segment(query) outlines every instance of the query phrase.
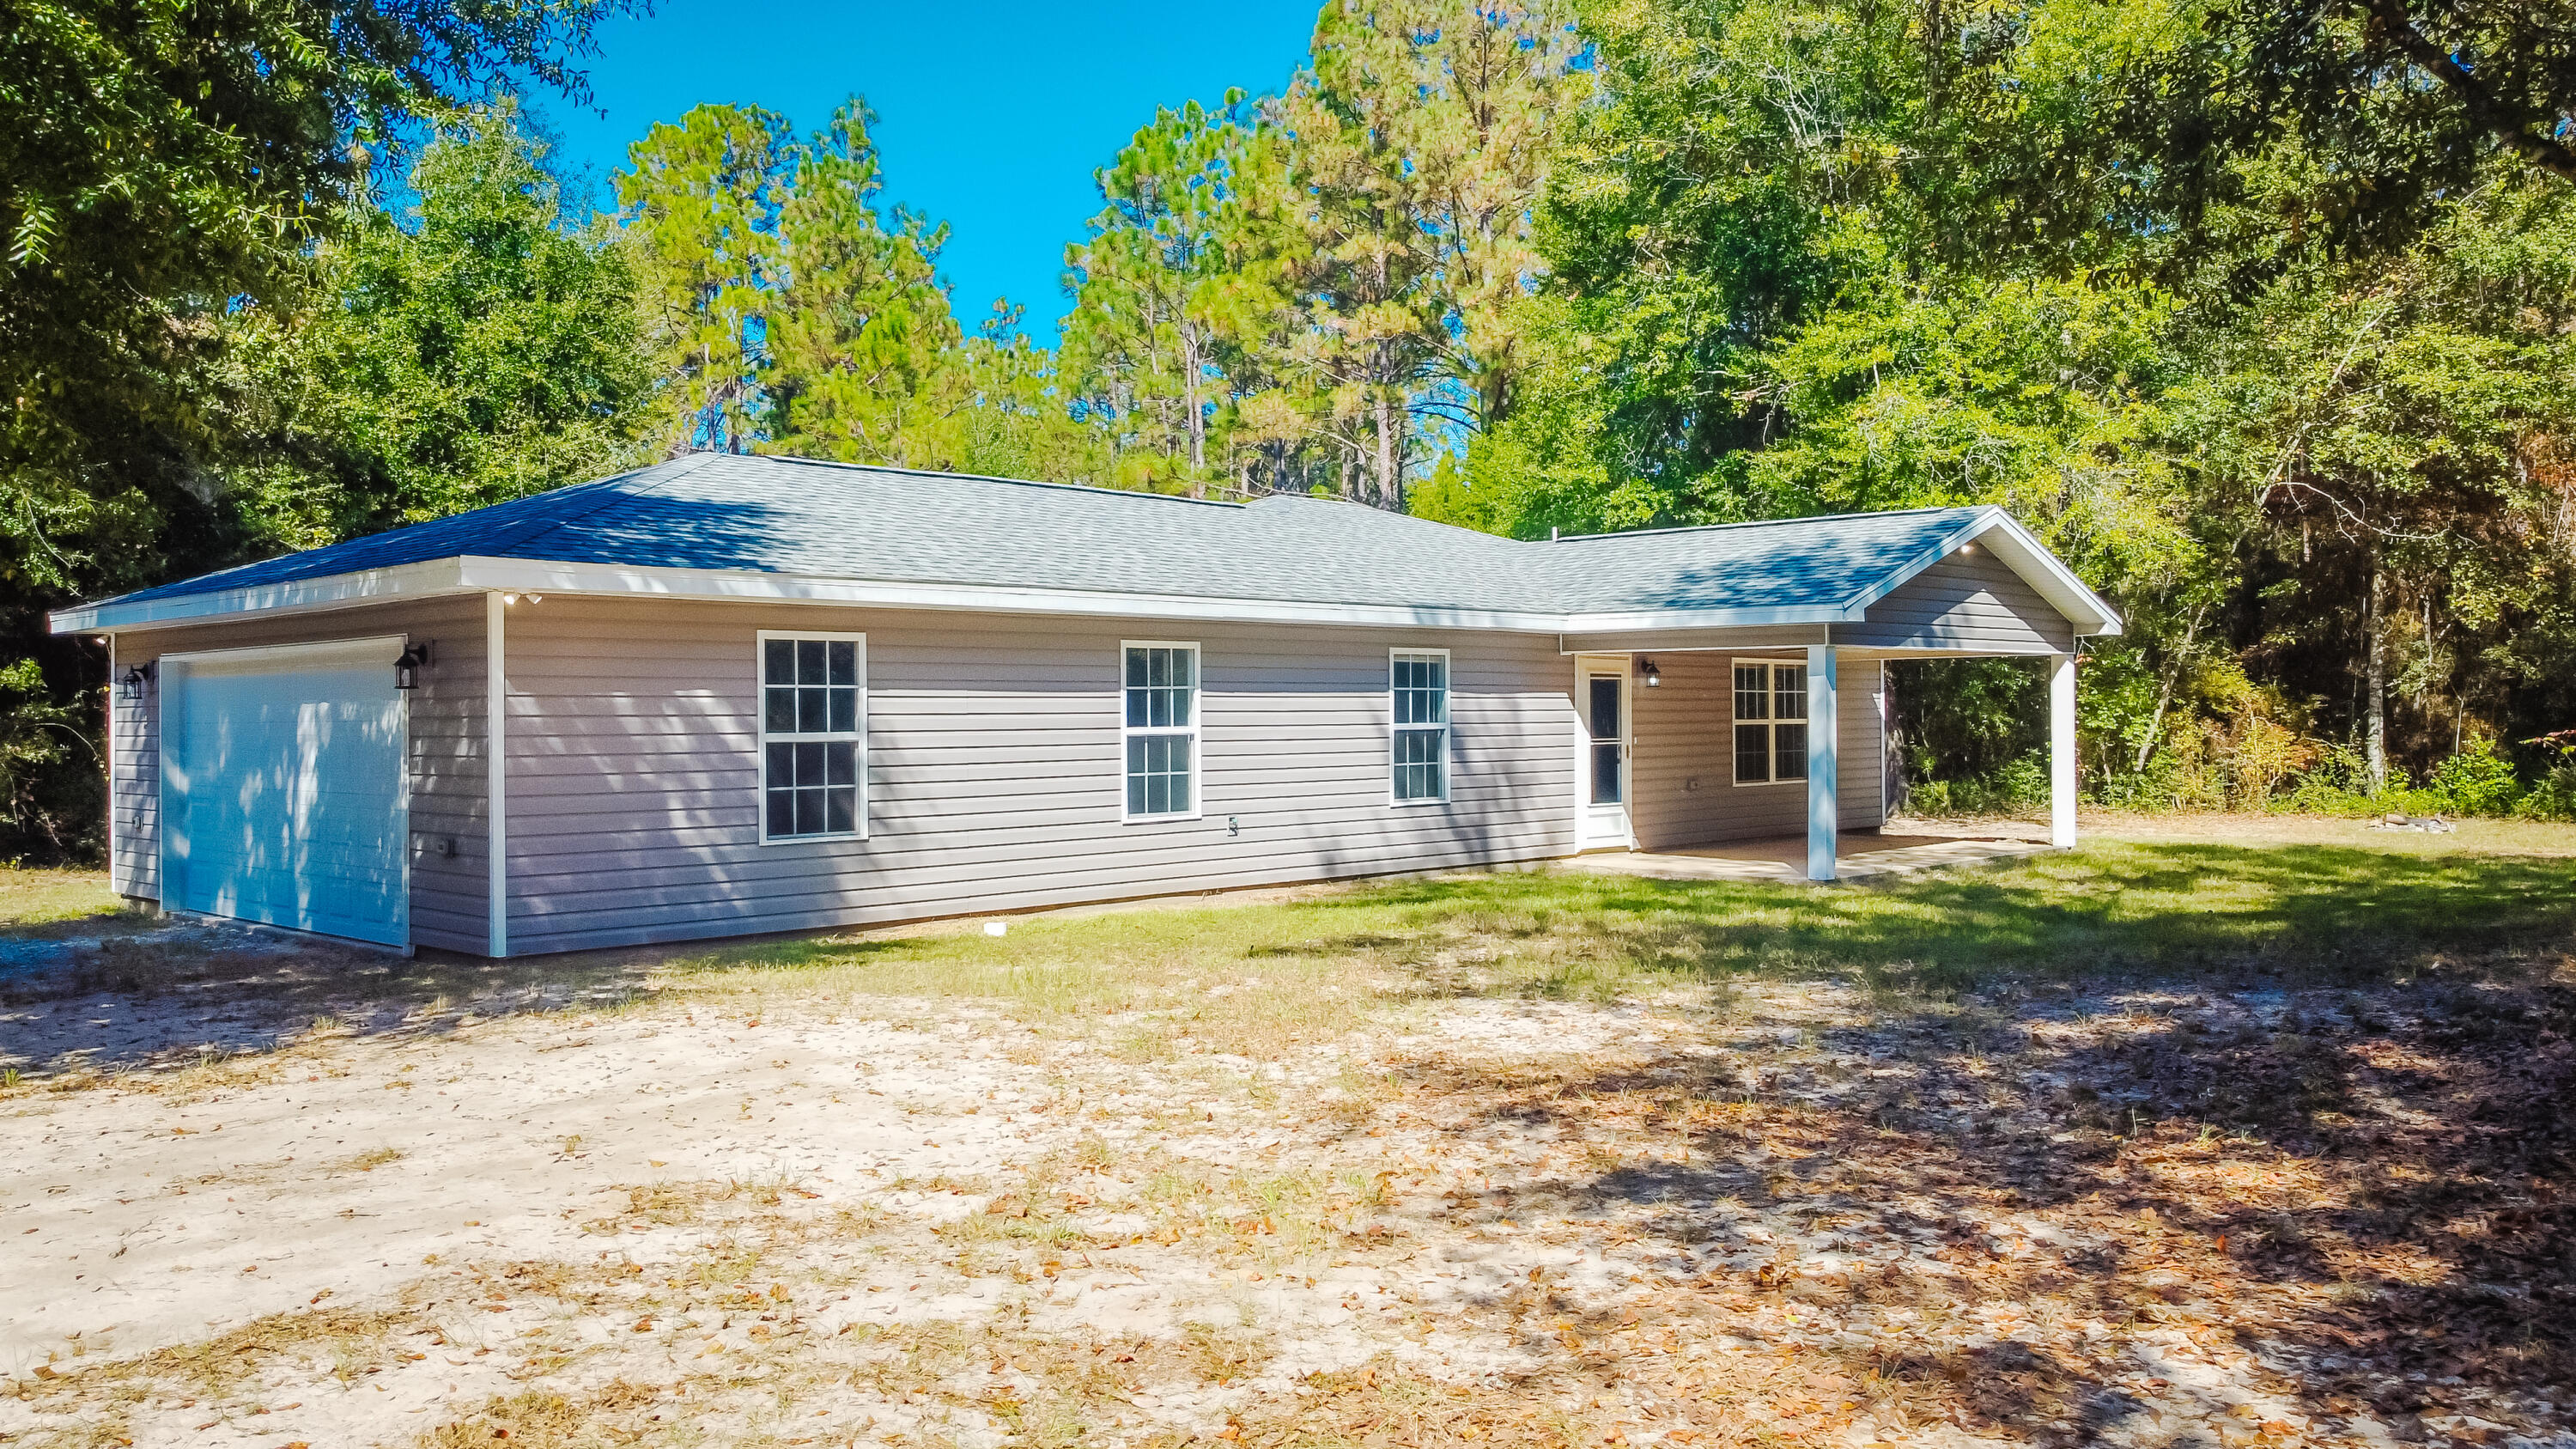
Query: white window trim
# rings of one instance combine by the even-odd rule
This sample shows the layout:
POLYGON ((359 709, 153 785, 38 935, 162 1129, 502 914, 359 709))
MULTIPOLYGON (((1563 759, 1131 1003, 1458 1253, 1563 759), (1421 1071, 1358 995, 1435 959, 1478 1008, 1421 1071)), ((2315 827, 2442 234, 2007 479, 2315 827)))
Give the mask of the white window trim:
MULTIPOLYGON (((1729 733, 1727 738, 1730 778, 1734 788, 1759 788, 1789 786, 1803 788, 1809 783, 1806 776, 1789 779, 1779 778, 1776 726, 1783 722, 1776 714, 1778 693, 1775 680, 1776 671, 1785 668, 1804 670, 1807 666, 1800 660, 1745 659, 1738 657, 1729 659, 1729 733), (1765 670, 1765 691, 1774 701, 1775 715, 1758 723, 1766 725, 1766 749, 1770 778, 1753 782, 1735 778, 1734 728, 1740 723, 1733 713, 1734 668, 1759 667, 1765 670)), ((1813 756, 1812 718, 1786 722, 1807 724, 1810 729, 1809 766, 1812 770, 1813 756)), ((1798 697, 1807 697, 1803 689, 1798 697)))
POLYGON ((1121 824, 1146 824, 1199 820, 1204 807, 1204 753, 1202 735, 1205 690, 1204 661, 1199 641, 1147 640, 1121 640, 1115 666, 1115 709, 1120 728, 1115 772, 1121 824), (1125 702, 1126 653, 1136 648, 1188 650, 1192 658, 1190 723, 1187 728, 1127 725, 1125 702), (1127 810, 1127 740, 1139 736, 1158 736, 1186 734, 1190 741, 1190 807, 1189 811, 1134 815, 1127 810))
POLYGON ((1390 648, 1388 652, 1388 698, 1389 710, 1388 801, 1392 808, 1415 808, 1451 804, 1453 760, 1452 740, 1454 727, 1454 669, 1449 648, 1390 648), (1437 657, 1443 663, 1443 721, 1437 727, 1441 732, 1440 780, 1443 787, 1439 796, 1403 799, 1395 795, 1396 744, 1401 735, 1433 727, 1396 724, 1394 667, 1398 657, 1437 657))
MULTIPOLYGON (((760 844, 767 846, 790 846, 865 840, 869 837, 869 714, 868 657, 865 634, 793 630, 757 630, 753 658, 753 705, 756 731, 755 768, 759 780, 755 790, 760 844), (771 737, 767 725, 765 662, 766 644, 772 640, 810 640, 856 644, 857 729, 848 737, 856 746, 857 797, 854 812, 855 830, 845 833, 774 836, 769 831, 767 759, 771 737)), ((843 736, 784 736, 787 741, 837 741, 843 736)))

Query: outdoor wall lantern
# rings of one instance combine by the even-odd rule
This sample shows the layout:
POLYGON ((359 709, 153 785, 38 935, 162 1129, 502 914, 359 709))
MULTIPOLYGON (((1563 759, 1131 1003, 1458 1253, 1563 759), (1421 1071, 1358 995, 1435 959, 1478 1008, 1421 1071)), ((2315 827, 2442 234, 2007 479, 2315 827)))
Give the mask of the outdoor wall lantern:
POLYGON ((395 682, 397 690, 411 690, 417 688, 419 671, 433 663, 432 641, 418 641, 408 645, 395 663, 395 682))
POLYGON ((1645 686, 1649 688, 1660 687, 1660 671, 1651 658, 1641 659, 1640 668, 1645 686))
POLYGON ((129 700, 138 700, 142 695, 146 685, 154 676, 155 664, 147 662, 130 667, 120 680, 120 689, 123 697, 129 700))

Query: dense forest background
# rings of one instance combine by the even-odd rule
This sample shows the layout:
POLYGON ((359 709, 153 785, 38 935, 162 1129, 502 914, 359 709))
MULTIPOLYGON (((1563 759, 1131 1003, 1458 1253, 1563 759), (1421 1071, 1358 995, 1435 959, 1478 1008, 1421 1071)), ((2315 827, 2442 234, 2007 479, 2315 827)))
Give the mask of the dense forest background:
MULTIPOLYGON (((1225 497, 1316 490, 1516 537, 1976 501, 2009 507, 2124 610, 2130 632, 2094 645, 2081 675, 2083 783, 2101 801, 2152 807, 2311 805, 2576 813, 2576 8, 2479 0, 1539 0, 1332 0, 1286 86, 1159 110, 1098 173, 1102 209, 1067 247, 1061 344, 1032 346, 1015 310, 962 307, 938 268, 945 227, 892 201, 858 97, 809 135, 756 106, 705 105, 649 129, 596 205, 570 202, 513 90, 579 95, 592 25, 633 0, 0 0, 0 738, 0 858, 96 854, 103 652, 44 632, 47 608, 493 502, 695 448, 749 450, 1225 497)), ((1911 771, 1938 806, 2011 805, 2037 787, 2038 676, 2009 662, 1912 666, 1900 686, 1911 771)))

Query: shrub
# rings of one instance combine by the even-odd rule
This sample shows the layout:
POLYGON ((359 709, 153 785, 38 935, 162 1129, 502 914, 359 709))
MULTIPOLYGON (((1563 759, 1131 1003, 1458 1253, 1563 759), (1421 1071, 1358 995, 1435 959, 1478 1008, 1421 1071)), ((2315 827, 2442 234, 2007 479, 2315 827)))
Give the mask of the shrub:
POLYGON ((2522 792, 2512 763, 2497 754, 2492 739, 2477 739, 2436 767, 2425 784, 2424 792, 2445 802, 2451 812, 2466 815, 2500 815, 2509 812, 2522 792))
POLYGON ((1908 790, 1906 808, 1915 815, 1932 817, 2024 814, 2045 807, 2048 796, 2048 772, 2045 753, 2023 755, 1984 775, 1960 780, 1935 780, 1915 784, 1908 790))
POLYGON ((2408 789, 2404 771, 2393 768, 2386 792, 2374 793, 2370 787, 2366 760, 2358 750, 2347 745, 2326 744, 2281 798, 2279 807, 2294 812, 2349 816, 2374 815, 2390 808, 2390 797, 2408 789))
POLYGON ((2512 813, 2518 818, 2576 822, 2576 763, 2564 763, 2554 767, 2515 804, 2512 813))
POLYGON ((2534 819, 2576 821, 2576 729, 2567 729, 2524 741, 2528 745, 2541 748, 2556 759, 2543 777, 2514 807, 2515 816, 2534 819))

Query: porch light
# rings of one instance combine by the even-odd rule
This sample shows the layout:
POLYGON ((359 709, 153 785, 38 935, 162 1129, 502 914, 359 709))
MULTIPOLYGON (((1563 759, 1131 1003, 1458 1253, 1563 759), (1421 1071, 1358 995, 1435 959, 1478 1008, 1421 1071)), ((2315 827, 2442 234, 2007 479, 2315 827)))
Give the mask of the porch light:
POLYGON ((431 664, 433 657, 432 641, 419 641, 408 645, 395 663, 395 682, 397 690, 411 690, 417 688, 419 671, 431 664))
POLYGON ((1657 666, 1649 657, 1640 661, 1640 670, 1646 687, 1652 688, 1660 686, 1660 672, 1657 666))
POLYGON ((120 691, 123 697, 129 700, 137 700, 142 696, 146 684, 154 677, 155 665, 149 662, 131 666, 120 680, 120 691))

